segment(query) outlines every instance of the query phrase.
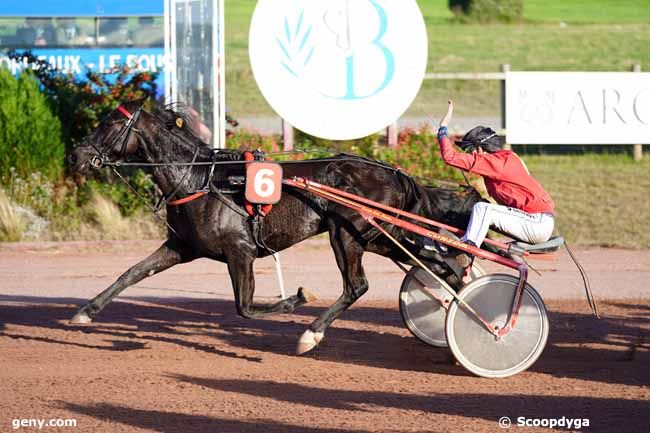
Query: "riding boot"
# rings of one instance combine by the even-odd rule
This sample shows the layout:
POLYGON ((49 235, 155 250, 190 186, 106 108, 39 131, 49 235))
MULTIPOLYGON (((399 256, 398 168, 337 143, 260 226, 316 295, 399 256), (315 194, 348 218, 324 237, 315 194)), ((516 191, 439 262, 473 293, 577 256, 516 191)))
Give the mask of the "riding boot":
POLYGON ((444 245, 442 245, 428 237, 418 236, 413 239, 405 236, 405 240, 414 248, 409 248, 417 256, 432 260, 436 260, 441 255, 448 255, 448 248, 444 245))
MULTIPOLYGON (((431 259, 435 259, 436 254, 445 256, 449 254, 449 246, 425 236, 419 236, 412 240, 407 238, 408 241, 420 248, 418 254, 419 256, 431 259)), ((445 229, 440 229, 439 234, 454 240, 460 240, 457 236, 445 229)))
MULTIPOLYGON (((466 269, 470 269, 473 264, 474 258, 475 256, 472 255, 468 253, 461 253, 456 256, 456 260, 459 264, 462 267, 466 269)), ((469 246, 478 247, 471 241, 466 241, 466 244, 471 245, 469 246)))

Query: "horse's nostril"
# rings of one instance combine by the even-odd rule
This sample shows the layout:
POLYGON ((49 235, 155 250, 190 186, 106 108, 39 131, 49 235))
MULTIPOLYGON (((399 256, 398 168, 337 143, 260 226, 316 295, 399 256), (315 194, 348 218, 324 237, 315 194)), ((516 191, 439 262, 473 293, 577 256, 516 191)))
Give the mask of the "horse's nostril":
POLYGON ((71 154, 68 157, 68 162, 73 165, 77 162, 77 157, 75 155, 71 154))

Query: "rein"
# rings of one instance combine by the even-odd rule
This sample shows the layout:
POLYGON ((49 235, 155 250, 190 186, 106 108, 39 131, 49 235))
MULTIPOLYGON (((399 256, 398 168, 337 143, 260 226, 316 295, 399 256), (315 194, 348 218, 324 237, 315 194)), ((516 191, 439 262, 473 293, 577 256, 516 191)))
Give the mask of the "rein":
MULTIPOLYGON (((211 162, 207 161, 201 162, 178 162, 158 163, 136 162, 124 162, 116 161, 114 162, 103 162, 102 165, 112 167, 166 167, 183 166, 187 167, 198 166, 239 165, 245 165, 249 161, 219 161, 211 162)), ((323 158, 311 160, 285 161, 267 160, 268 161, 287 165, 300 163, 304 164, 343 161, 353 161, 375 166, 390 170, 394 172, 404 172, 400 168, 396 168, 388 165, 373 161, 354 155, 338 152, 344 158, 323 158)), ((462 184, 457 182, 411 175, 410 176, 420 181, 455 187, 467 188, 472 186, 466 176, 461 172, 467 184, 462 184)), ((275 156, 293 154, 301 154, 320 153, 324 150, 297 150, 299 151, 269 153, 265 156, 275 156)))
MULTIPOLYGON (((100 150, 94 144, 89 143, 98 154, 91 159, 91 165, 95 168, 110 167, 122 182, 126 184, 153 213, 162 220, 159 213, 164 205, 177 206, 189 203, 206 195, 210 192, 210 188, 216 165, 235 165, 248 164, 250 161, 214 161, 196 162, 200 148, 197 147, 191 162, 164 162, 158 163, 136 162, 110 161, 107 154, 110 149, 116 149, 119 143, 119 154, 121 158, 125 158, 130 137, 133 132, 139 132, 135 127, 144 107, 140 107, 132 114, 124 106, 120 105, 116 110, 126 117, 127 121, 120 131, 116 139, 109 145, 100 150), (188 168, 173 192, 166 197, 163 195, 155 206, 151 206, 147 201, 116 169, 122 166, 127 167, 184 167, 188 168), (174 200, 170 200, 177 194, 190 172, 191 168, 197 166, 211 166, 206 185, 201 189, 186 197, 174 200)), ((360 162, 391 170, 397 173, 404 173, 400 168, 396 168, 386 164, 355 155, 342 153, 335 149, 298 149, 290 151, 266 154, 270 156, 276 156, 292 154, 303 154, 327 152, 339 154, 343 157, 335 158, 331 157, 312 160, 292 161, 274 161, 283 164, 335 162, 344 160, 360 162)), ((419 180, 459 187, 464 187, 460 184, 444 180, 428 179, 420 177, 414 177, 419 180)), ((180 238, 179 234, 165 221, 166 226, 180 238)), ((468 179, 464 176, 468 186, 470 186, 468 179)))
MULTIPOLYGON (((342 155, 344 158, 324 158, 313 160, 287 161, 270 161, 284 164, 333 162, 344 160, 355 161, 391 170, 394 172, 403 172, 400 168, 393 167, 388 164, 375 161, 368 158, 342 152, 336 149, 329 148, 307 149, 298 148, 295 150, 278 152, 266 154, 268 156, 279 156, 297 154, 324 153, 324 152, 342 155)), ((93 144, 93 148, 98 151, 99 157, 98 161, 93 160, 92 165, 96 168, 101 168, 102 166, 117 167, 167 167, 182 166, 186 167, 201 166, 211 166, 210 180, 216 165, 230 165, 247 164, 249 161, 214 161, 196 162, 193 158, 193 162, 172 162, 158 163, 136 162, 111 161, 105 156, 107 152, 100 152, 93 144)), ((141 106, 133 115, 121 105, 116 109, 125 116, 129 120, 118 137, 119 138, 124 136, 121 146, 120 155, 124 156, 129 136, 142 110, 141 106)), ((467 177, 462 172, 466 185, 455 182, 438 179, 434 179, 417 176, 411 176, 420 181, 437 184, 464 188, 472 186, 467 177)))

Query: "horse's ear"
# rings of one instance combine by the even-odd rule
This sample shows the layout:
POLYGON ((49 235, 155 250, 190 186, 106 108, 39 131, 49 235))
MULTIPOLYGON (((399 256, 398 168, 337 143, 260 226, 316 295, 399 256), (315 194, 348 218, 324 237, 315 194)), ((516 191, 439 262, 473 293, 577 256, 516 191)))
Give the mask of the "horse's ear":
POLYGON ((149 95, 143 97, 135 99, 130 100, 124 103, 123 105, 127 107, 129 111, 133 112, 140 108, 144 106, 149 99, 149 95))
POLYGON ((138 109, 139 108, 142 107, 149 101, 150 97, 151 96, 147 95, 143 97, 136 100, 138 109))

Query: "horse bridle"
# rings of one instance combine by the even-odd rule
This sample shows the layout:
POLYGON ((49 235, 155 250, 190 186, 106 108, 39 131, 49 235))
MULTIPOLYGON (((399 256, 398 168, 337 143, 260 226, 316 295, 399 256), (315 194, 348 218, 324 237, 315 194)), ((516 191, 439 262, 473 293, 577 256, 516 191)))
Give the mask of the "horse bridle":
POLYGON ((141 105, 132 115, 127 109, 121 105, 116 109, 128 119, 122 127, 117 137, 111 143, 100 150, 91 142, 90 144, 98 154, 91 158, 90 163, 92 167, 98 169, 106 165, 113 164, 108 155, 111 149, 115 149, 119 147, 119 152, 118 152, 120 159, 124 159, 127 155, 126 154, 129 141, 133 132, 138 132, 134 127, 138 121, 143 108, 141 105))
MULTIPOLYGON (((119 159, 125 159, 127 155, 127 149, 129 141, 133 132, 140 132, 134 128, 143 109, 141 105, 132 115, 127 109, 121 105, 116 109, 128 119, 122 127, 116 139, 106 146, 100 151, 94 144, 90 143, 97 153, 90 161, 92 167, 99 169, 105 166, 110 166, 119 178, 137 194, 139 194, 129 183, 126 179, 115 170, 116 166, 121 165, 116 161, 111 161, 108 156, 111 149, 117 149, 119 144, 119 159)), ((164 194, 153 209, 156 214, 164 204, 172 204, 176 203, 169 200, 176 195, 189 174, 191 170, 187 169, 185 173, 176 187, 171 194, 165 197, 164 194)), ((197 146, 189 167, 193 166, 196 162, 200 150, 197 146)), ((214 162, 210 172, 208 184, 203 190, 207 190, 214 171, 214 162)))

